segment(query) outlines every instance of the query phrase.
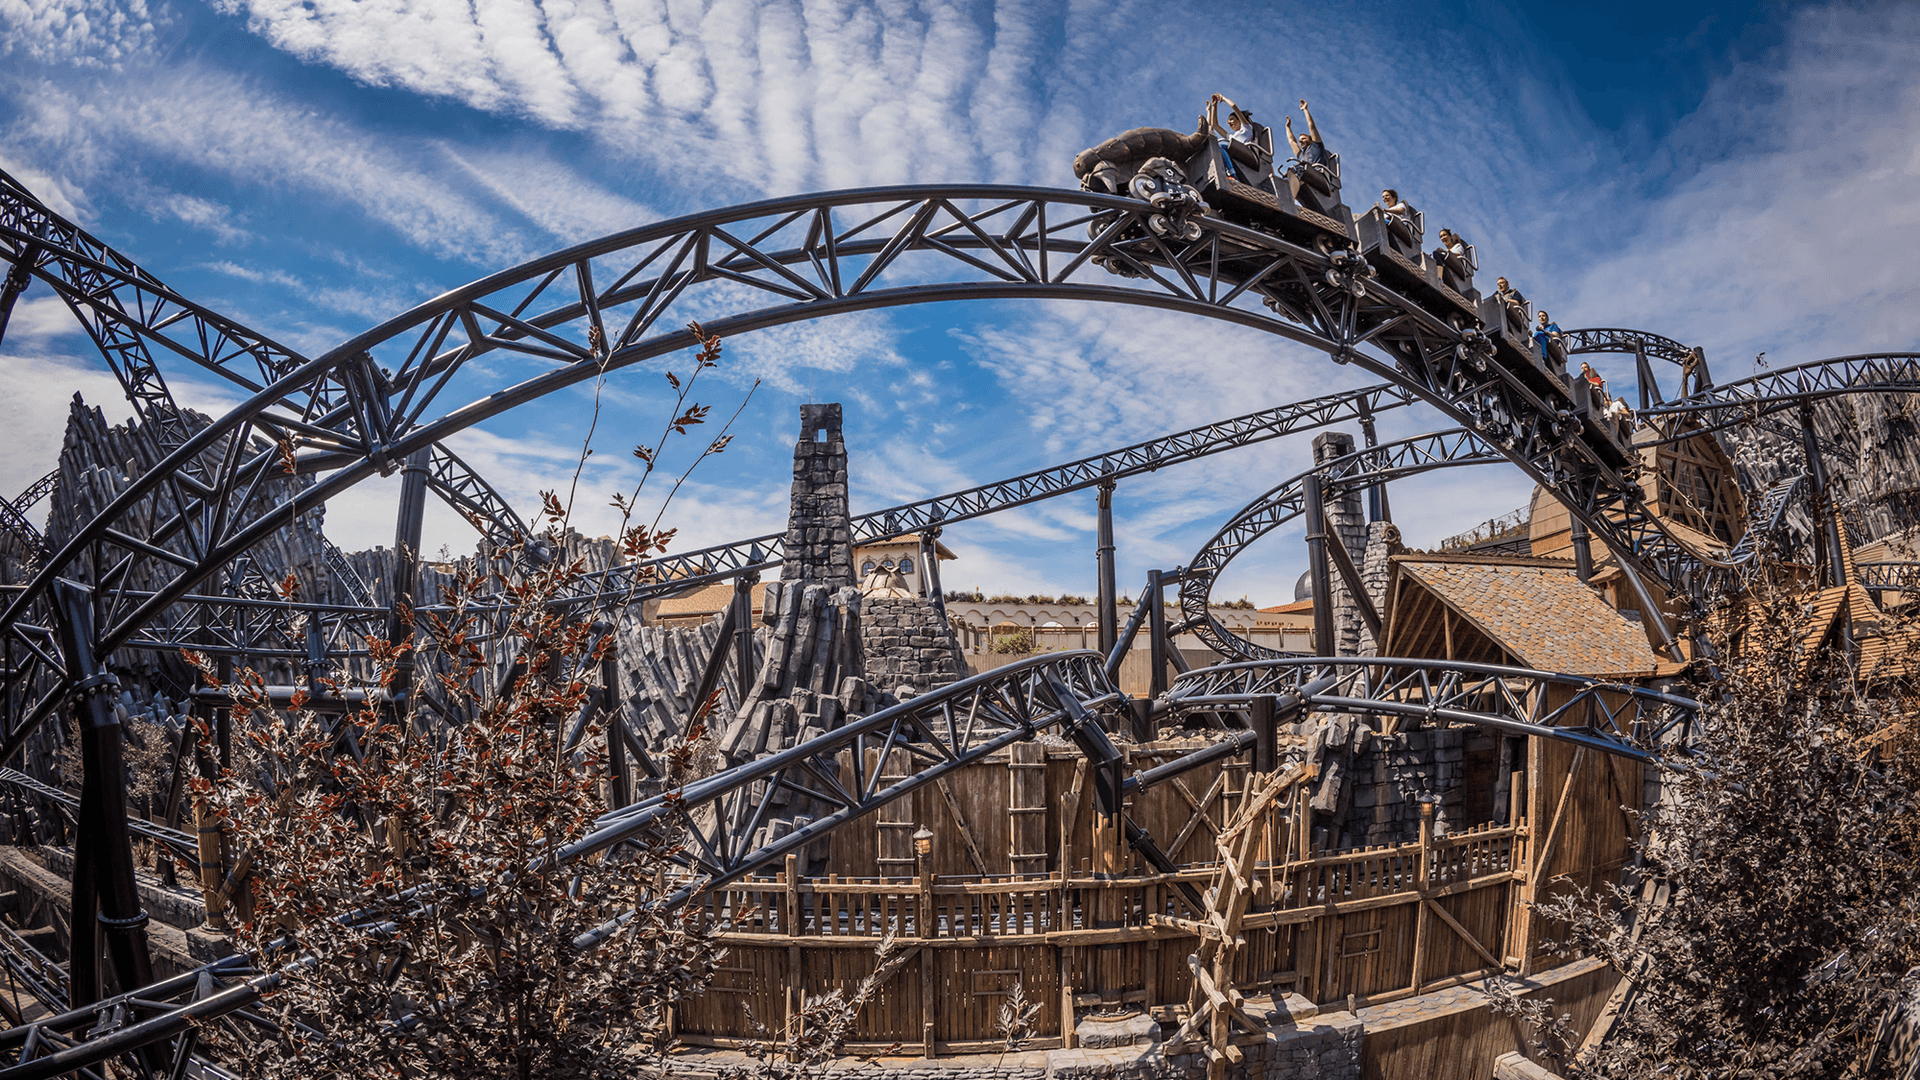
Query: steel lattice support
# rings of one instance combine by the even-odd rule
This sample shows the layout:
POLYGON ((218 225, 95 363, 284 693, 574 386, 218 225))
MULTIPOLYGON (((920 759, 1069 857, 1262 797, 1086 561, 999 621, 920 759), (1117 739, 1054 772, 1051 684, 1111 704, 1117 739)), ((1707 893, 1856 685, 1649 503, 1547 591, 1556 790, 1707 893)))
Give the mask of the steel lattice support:
POLYGON ((79 676, 73 685, 73 704, 77 713, 82 764, 82 788, 77 811, 71 915, 71 1000, 86 1005, 102 997, 99 965, 103 952, 119 989, 139 988, 153 981, 146 933, 147 913, 141 908, 134 867, 127 805, 122 733, 114 698, 119 684, 92 649, 92 592, 83 586, 62 579, 56 586, 61 648, 69 670, 79 676))
MULTIPOLYGON (((1593 421, 1564 411, 1538 374, 1511 367, 1485 336, 1361 277, 1351 256, 1304 249, 1264 232, 1208 217, 1196 241, 1173 243, 1151 234, 1144 202, 1092 193, 970 186, 878 189, 797 197, 663 222, 558 253, 453 291, 283 375, 242 407, 203 430, 125 493, 50 562, 64 565, 88 551, 163 574, 170 582, 136 601, 108 590, 101 645, 116 647, 204 578, 289 520, 425 446, 547 393, 690 346, 691 333, 675 329, 684 304, 720 304, 737 314, 703 320, 705 331, 728 336, 786 323, 902 304, 965 299, 1083 299, 1180 311, 1263 329, 1385 378, 1457 419, 1558 497, 1627 563, 1659 557, 1654 527, 1633 509, 1638 490, 1623 476, 1628 451, 1593 421), (226 455, 207 491, 180 499, 180 512, 138 535, 120 535, 117 524, 185 463, 221 446, 247 446, 256 432, 276 446, 226 455), (536 358, 550 367, 518 384, 450 407, 461 368, 488 354, 536 358), (282 445, 292 446, 299 470, 318 481, 270 508, 253 509, 240 499, 276 467, 282 445), (193 553, 176 566, 155 555, 185 531, 193 553)), ((22 680, 48 673, 35 661, 7 681, 10 741, 45 714, 17 691, 22 680)), ((11 626, 42 602, 52 565, 0 616, 11 626)), ((1683 565, 1669 559, 1642 575, 1668 588, 1680 587, 1683 565)))
POLYGON ((1167 704, 1176 711, 1242 706, 1255 699, 1298 695, 1313 711, 1402 716, 1427 722, 1481 726, 1510 734, 1542 737, 1651 763, 1683 751, 1700 706, 1695 700, 1618 682, 1515 667, 1435 660, 1349 657, 1304 657, 1246 661, 1199 669, 1179 677, 1167 694, 1167 704))

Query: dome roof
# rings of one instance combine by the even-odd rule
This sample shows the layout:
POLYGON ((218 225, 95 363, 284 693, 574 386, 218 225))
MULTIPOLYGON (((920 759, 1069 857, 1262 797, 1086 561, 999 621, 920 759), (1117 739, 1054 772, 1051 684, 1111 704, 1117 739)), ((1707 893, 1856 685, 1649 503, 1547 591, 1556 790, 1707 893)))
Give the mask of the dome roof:
POLYGON ((1312 599, 1312 590, 1311 571, 1305 571, 1300 576, 1296 583, 1294 591, 1294 600, 1298 602, 1312 599))

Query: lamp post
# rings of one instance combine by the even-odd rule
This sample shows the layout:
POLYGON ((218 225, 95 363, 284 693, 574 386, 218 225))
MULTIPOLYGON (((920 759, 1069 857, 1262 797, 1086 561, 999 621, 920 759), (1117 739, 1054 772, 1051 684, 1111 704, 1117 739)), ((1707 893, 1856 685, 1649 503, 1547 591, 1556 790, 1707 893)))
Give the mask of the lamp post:
MULTIPOLYGON (((920 897, 914 935, 926 942, 935 936, 932 876, 930 872, 930 859, 933 849, 934 834, 922 823, 912 835, 920 897)), ((922 1002, 923 1054, 928 1060, 936 1056, 934 1012, 935 984, 934 972, 935 950, 922 948, 919 953, 922 1002)))

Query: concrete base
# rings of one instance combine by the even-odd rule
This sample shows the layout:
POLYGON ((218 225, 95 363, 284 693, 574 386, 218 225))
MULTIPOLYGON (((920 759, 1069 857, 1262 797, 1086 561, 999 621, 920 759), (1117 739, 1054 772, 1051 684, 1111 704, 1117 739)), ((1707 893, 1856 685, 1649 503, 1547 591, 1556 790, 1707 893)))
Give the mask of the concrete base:
POLYGON ((1161 1026, 1142 1011, 1114 1017, 1088 1016, 1079 1018, 1075 1026, 1075 1044, 1079 1049, 1100 1050, 1158 1043, 1162 1037, 1161 1026))

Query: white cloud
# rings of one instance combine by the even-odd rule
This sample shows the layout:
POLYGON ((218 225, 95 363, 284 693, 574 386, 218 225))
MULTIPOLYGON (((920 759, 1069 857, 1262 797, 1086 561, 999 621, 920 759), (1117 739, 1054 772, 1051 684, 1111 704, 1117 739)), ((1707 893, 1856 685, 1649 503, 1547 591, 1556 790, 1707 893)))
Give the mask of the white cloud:
POLYGON ((447 158, 495 197, 562 242, 571 244, 638 227, 658 219, 660 215, 642 204, 609 191, 561 163, 539 152, 505 153, 464 149, 443 141, 440 145, 447 158))
MULTIPOLYGON (((9 132, 17 142, 35 145, 39 160, 62 160, 72 174, 104 176, 137 160, 208 169, 232 181, 260 187, 290 187, 298 196, 353 206, 423 251, 496 263, 511 263, 538 249, 530 237, 383 140, 338 119, 323 116, 280 93, 224 71, 190 63, 141 68, 137 88, 118 74, 101 83, 85 79, 42 79, 15 89, 22 107, 9 132)), ((196 205, 184 202, 169 212, 192 222, 196 205)))
POLYGON ((180 193, 166 193, 158 197, 152 207, 157 216, 166 216, 213 233, 221 244, 233 244, 242 242, 249 238, 249 233, 233 223, 236 214, 231 207, 201 197, 180 193))
POLYGON ((143 0, 0 0, 0 56, 20 53, 37 60, 54 60, 90 65, 114 65, 152 49, 156 34, 156 22, 166 23, 169 14, 164 6, 153 12, 143 0))
MULTIPOLYGON (((748 186, 773 191, 944 178, 1030 179, 1038 133, 1029 94, 1049 23, 1065 13, 1035 14, 1027 3, 1005 4, 983 15, 972 6, 946 2, 906 5, 796 0, 721 0, 699 5, 650 0, 491 0, 475 5, 435 0, 223 0, 223 8, 247 15, 249 29, 291 54, 335 67, 361 82, 446 98, 486 111, 524 116, 549 127, 580 131, 671 171, 696 162, 748 186)), ((1058 174, 1064 157, 1046 167, 1058 174)))
POLYGON ((1840 7, 1798 12, 1781 50, 1748 64, 1714 87, 1702 109, 1676 132, 1671 150, 1694 173, 1649 207, 1616 254, 1598 261, 1580 284, 1578 311, 1654 330, 1705 347, 1720 379, 1747 375, 1753 353, 1766 349, 1775 365, 1852 352, 1911 349, 1920 343, 1920 284, 1911 272, 1920 216, 1920 76, 1920 10, 1908 4, 1872 8, 1840 7))
POLYGON ((9 152, 4 143, 0 143, 0 166, 30 191, 48 208, 68 220, 78 222, 83 220, 88 202, 85 194, 70 177, 54 175, 32 165, 16 154, 9 152))

